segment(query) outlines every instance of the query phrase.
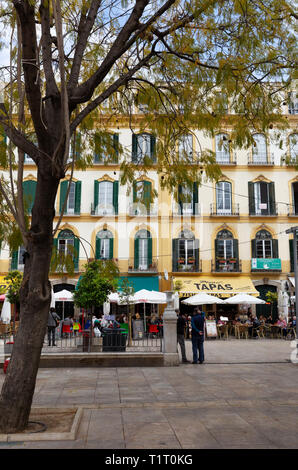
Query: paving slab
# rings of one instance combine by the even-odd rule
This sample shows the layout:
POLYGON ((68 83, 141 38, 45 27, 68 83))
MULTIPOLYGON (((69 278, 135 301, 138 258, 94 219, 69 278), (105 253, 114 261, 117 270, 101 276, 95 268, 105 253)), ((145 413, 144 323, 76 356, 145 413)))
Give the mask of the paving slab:
MULTIPOLYGON (((62 408, 76 405, 82 409, 81 419, 76 435, 73 440, 10 442, 0 442, 1 449, 51 449, 55 448, 80 449, 269 449, 297 449, 298 421, 298 377, 297 364, 290 361, 292 350, 291 342, 282 340, 255 340, 205 341, 206 362, 202 365, 182 364, 178 367, 161 367, 49 368, 39 368, 32 407, 62 408)), ((187 355, 191 360, 191 343, 187 342, 187 355)), ((0 387, 6 376, 0 371, 0 387)))

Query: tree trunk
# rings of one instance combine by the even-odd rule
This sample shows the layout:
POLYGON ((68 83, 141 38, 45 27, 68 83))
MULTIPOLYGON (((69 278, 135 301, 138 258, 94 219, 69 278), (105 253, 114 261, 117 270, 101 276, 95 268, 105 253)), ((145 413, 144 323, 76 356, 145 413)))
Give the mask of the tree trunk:
POLYGON ((54 205, 59 179, 55 177, 44 177, 39 173, 34 206, 32 212, 32 220, 27 250, 28 254, 26 258, 23 281, 20 292, 20 320, 19 329, 16 335, 10 362, 0 398, 0 432, 5 433, 19 432, 25 429, 28 423, 42 348, 46 331, 48 315, 51 297, 51 288, 48 278, 52 249, 52 236, 54 212, 54 205))

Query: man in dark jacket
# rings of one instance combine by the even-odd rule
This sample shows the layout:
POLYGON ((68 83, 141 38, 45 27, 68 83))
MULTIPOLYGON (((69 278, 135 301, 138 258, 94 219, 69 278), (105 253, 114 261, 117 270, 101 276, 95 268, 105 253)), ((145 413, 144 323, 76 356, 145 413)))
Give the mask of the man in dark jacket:
POLYGON ((182 361, 183 363, 187 363, 189 362, 186 357, 185 345, 184 334, 185 330, 186 320, 183 314, 182 314, 178 309, 174 311, 178 314, 177 321, 177 337, 178 345, 179 343, 181 349, 182 361))
POLYGON ((50 308, 48 319, 48 325, 47 323, 48 331, 48 345, 51 346, 51 339, 52 341, 52 346, 56 346, 55 341, 55 330, 60 319, 60 318, 55 311, 55 309, 54 308, 50 308))
POLYGON ((198 349, 199 351, 199 361, 201 365, 204 361, 204 314, 197 308, 191 321, 192 331, 192 338, 193 360, 192 364, 198 364, 198 349))

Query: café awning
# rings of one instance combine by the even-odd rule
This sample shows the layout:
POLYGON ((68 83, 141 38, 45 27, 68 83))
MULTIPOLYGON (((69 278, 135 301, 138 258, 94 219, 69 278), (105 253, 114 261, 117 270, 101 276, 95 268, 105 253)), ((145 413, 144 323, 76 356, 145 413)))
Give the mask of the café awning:
POLYGON ((236 277, 223 277, 201 276, 194 277, 192 276, 177 276, 173 278, 174 284, 174 288, 178 287, 179 296, 184 297, 199 293, 204 293, 214 295, 218 295, 221 297, 229 297, 241 293, 257 296, 259 296, 259 292, 255 288, 250 278, 246 276, 236 277))

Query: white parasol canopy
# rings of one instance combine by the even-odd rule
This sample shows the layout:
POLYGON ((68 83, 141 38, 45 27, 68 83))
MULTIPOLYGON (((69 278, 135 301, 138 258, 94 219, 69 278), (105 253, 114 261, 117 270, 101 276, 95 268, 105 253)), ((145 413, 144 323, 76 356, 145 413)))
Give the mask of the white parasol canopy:
POLYGON ((221 299, 217 297, 204 293, 199 293, 182 301, 182 303, 190 305, 196 305, 215 304, 223 304, 226 302, 221 299))
POLYGON ((265 304, 266 302, 264 300, 251 296, 247 294, 242 294, 240 293, 230 298, 225 300, 225 303, 228 304, 265 304))
POLYGON ((144 289, 141 290, 136 292, 133 297, 135 303, 140 303, 159 304, 166 304, 167 302, 165 293, 156 291, 151 291, 144 289))
POLYGON ((64 289, 64 290, 54 293, 54 299, 57 301, 73 301, 73 294, 69 291, 64 289))
MULTIPOLYGON (((119 294, 119 292, 113 292, 108 295, 108 301, 112 303, 116 303, 119 305, 126 305, 126 302, 124 298, 122 300, 119 294)), ((129 296, 128 300, 129 300, 130 303, 134 303, 134 299, 133 296, 129 296)))
POLYGON ((3 304, 1 314, 1 321, 6 324, 7 324, 10 322, 11 318, 11 305, 7 298, 8 297, 6 297, 3 304))

